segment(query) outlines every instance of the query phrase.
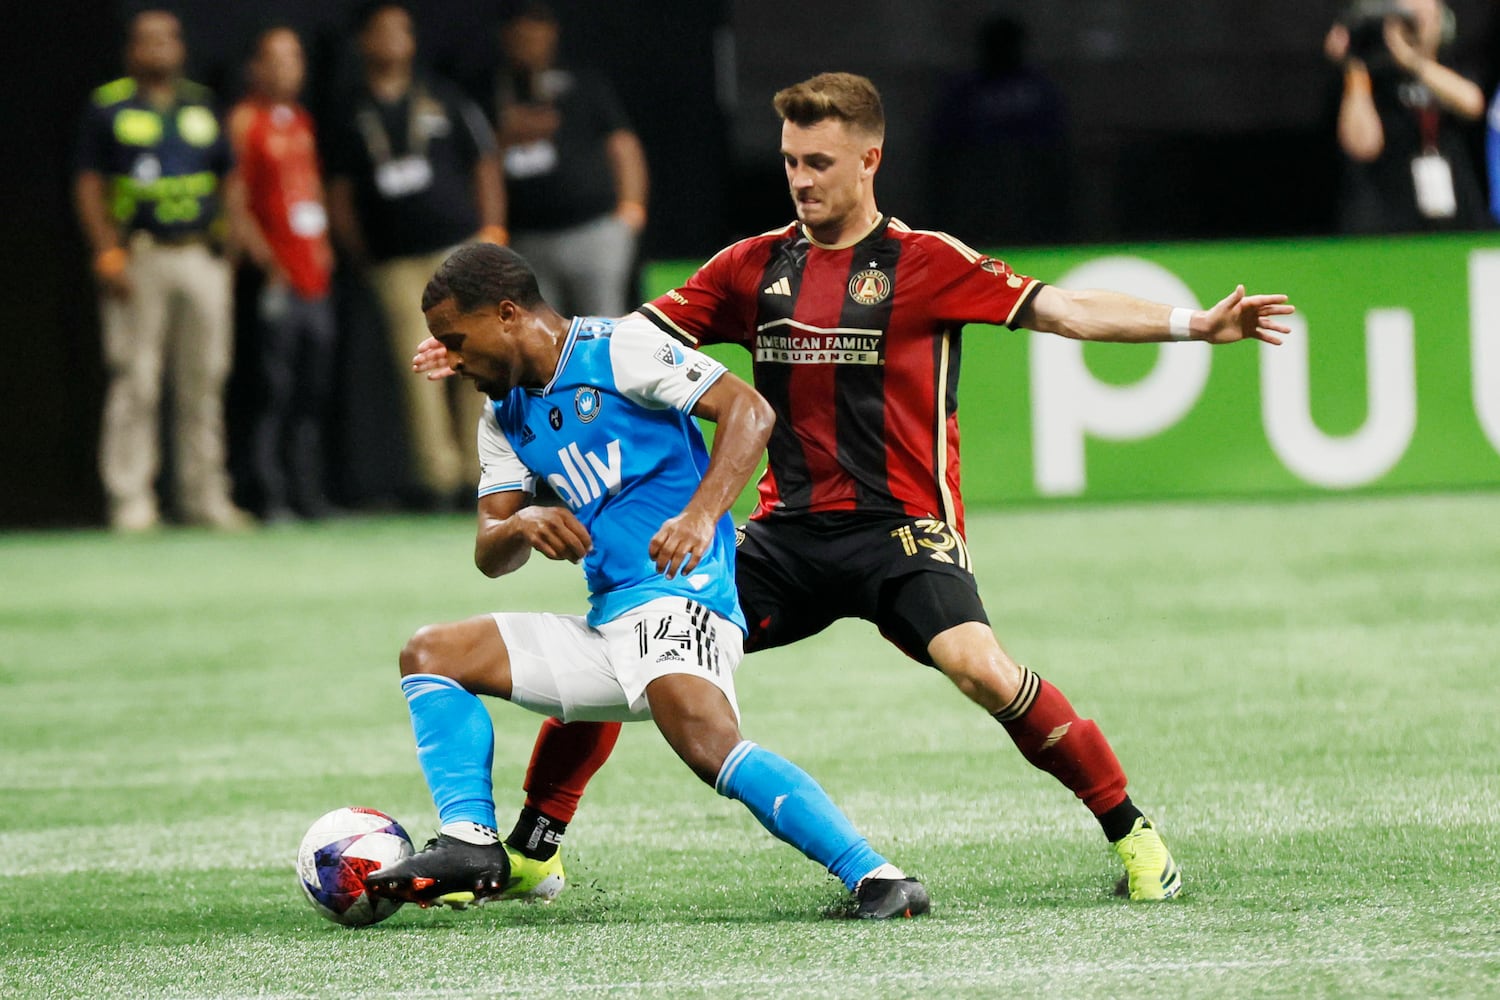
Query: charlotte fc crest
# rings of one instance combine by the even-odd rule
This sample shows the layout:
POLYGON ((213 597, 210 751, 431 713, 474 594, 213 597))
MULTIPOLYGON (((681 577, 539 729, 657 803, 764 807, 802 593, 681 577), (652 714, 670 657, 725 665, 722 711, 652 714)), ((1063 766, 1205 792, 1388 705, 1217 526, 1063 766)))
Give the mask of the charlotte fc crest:
POLYGON ((857 273, 851 278, 848 288, 850 297, 859 304, 873 306, 885 300, 891 292, 891 281, 885 273, 876 269, 866 269, 857 273))
POLYGON ((592 422, 598 415, 601 407, 601 395, 597 389, 592 387, 580 387, 575 393, 574 405, 576 413, 581 422, 586 423, 592 422))

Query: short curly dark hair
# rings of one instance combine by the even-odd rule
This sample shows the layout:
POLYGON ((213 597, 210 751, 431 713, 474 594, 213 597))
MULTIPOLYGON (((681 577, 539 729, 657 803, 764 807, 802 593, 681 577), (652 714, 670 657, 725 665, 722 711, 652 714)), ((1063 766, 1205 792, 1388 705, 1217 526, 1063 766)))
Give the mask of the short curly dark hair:
POLYGON ((462 247, 450 254, 438 268, 424 289, 421 305, 424 313, 450 297, 463 314, 508 300, 530 310, 543 301, 534 272, 523 257, 509 248, 487 243, 477 243, 462 247))

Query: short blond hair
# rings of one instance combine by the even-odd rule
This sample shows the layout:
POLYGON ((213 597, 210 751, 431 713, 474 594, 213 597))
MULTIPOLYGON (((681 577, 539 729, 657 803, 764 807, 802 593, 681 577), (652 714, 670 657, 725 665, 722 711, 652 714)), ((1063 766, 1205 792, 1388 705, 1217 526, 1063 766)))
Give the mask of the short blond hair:
POLYGON ((857 74, 837 72, 820 74, 779 91, 773 99, 773 105, 782 119, 803 127, 810 126, 827 119, 837 119, 878 139, 884 139, 885 120, 880 95, 872 81, 857 74))

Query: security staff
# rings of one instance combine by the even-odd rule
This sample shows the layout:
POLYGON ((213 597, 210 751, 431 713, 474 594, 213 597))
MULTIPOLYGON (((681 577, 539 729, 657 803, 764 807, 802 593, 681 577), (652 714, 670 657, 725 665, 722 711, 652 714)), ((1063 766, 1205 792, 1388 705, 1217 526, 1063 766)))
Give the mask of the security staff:
POLYGON ((186 54, 177 17, 163 10, 137 13, 130 25, 125 55, 128 76, 98 87, 85 114, 78 149, 74 196, 79 219, 93 251, 93 269, 100 292, 104 357, 109 378, 100 443, 100 466, 112 529, 131 533, 156 527, 160 516, 154 485, 159 467, 159 413, 164 364, 169 366, 174 395, 173 451, 178 515, 188 522, 220 529, 240 529, 252 521, 231 502, 225 459, 223 392, 232 357, 231 271, 211 246, 232 164, 229 147, 207 90, 180 77, 186 54))

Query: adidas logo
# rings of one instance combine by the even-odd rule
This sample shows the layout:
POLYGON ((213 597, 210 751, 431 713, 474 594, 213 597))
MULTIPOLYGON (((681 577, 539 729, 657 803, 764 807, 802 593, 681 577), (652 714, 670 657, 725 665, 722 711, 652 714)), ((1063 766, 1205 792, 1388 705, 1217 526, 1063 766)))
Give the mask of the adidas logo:
POLYGON ((788 277, 781 277, 770 285, 763 289, 763 294, 772 295, 790 296, 791 292, 790 283, 788 277))
POLYGON ((1067 722, 1053 729, 1045 740, 1041 749, 1044 751, 1049 749, 1061 741, 1068 732, 1071 726, 1071 722, 1067 722))
POLYGON ((655 662, 660 663, 671 661, 676 661, 681 662, 683 659, 682 655, 675 649, 669 649, 657 657, 655 662))

